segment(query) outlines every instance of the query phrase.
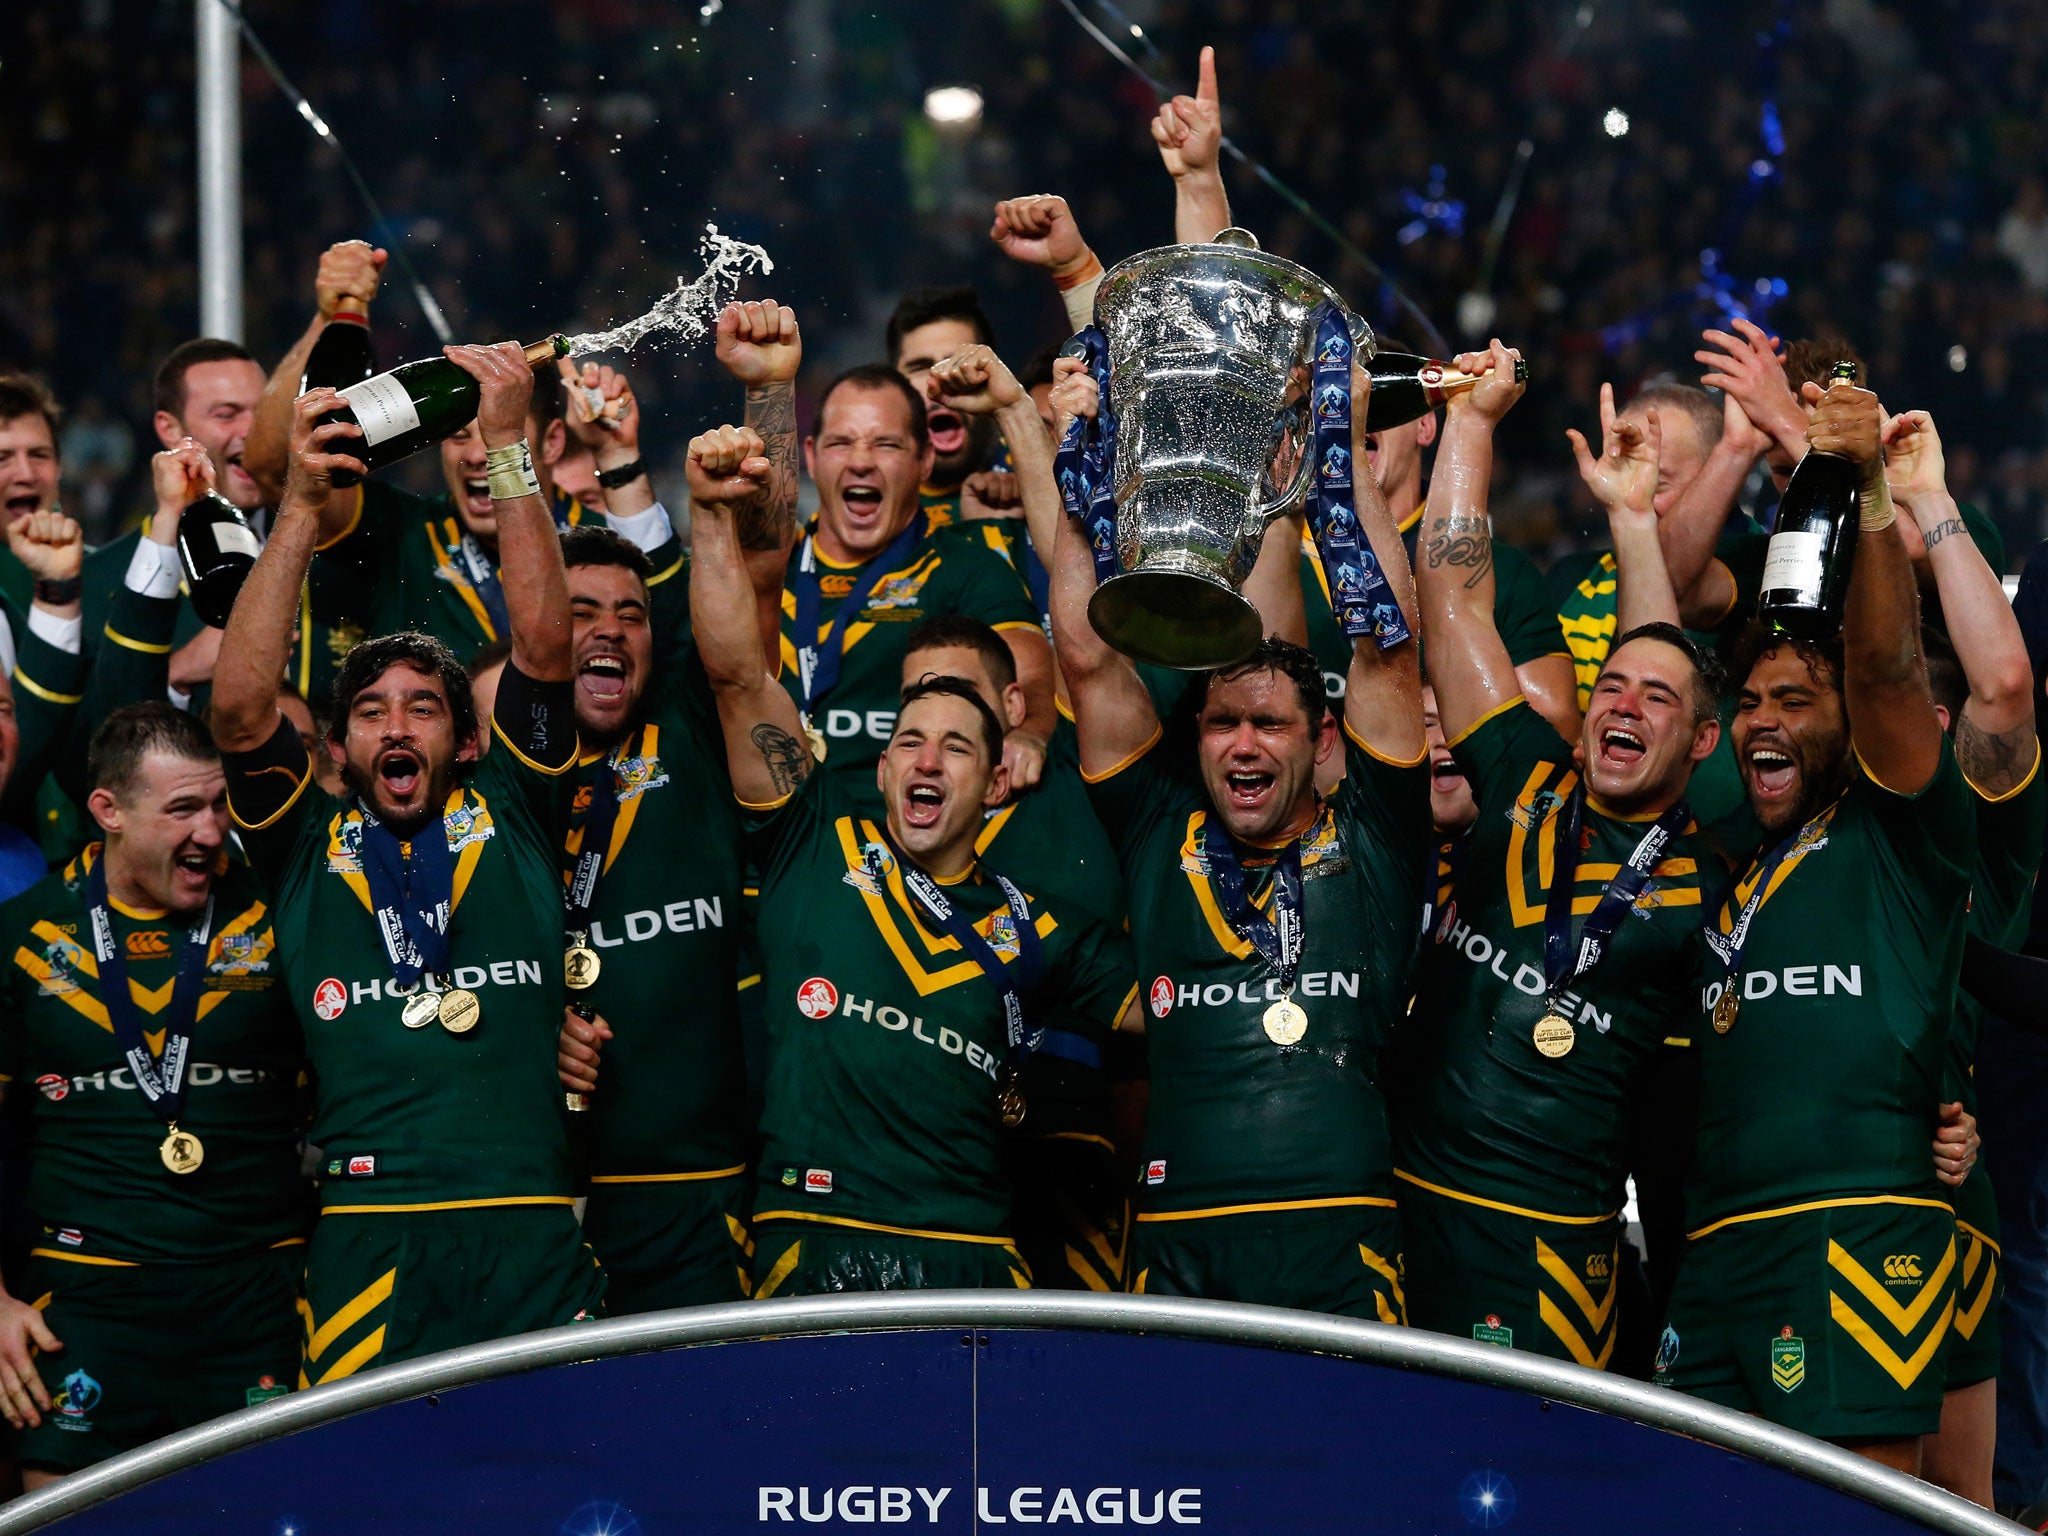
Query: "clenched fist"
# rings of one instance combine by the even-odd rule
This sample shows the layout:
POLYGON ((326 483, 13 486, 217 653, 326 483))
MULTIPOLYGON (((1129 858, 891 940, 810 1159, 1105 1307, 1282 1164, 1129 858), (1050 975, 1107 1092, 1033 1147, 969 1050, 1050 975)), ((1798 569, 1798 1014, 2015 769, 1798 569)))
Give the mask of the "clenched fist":
POLYGON ((750 428, 725 425, 693 438, 689 444, 686 471, 692 507, 730 507, 748 504, 766 492, 773 470, 760 436, 750 428))

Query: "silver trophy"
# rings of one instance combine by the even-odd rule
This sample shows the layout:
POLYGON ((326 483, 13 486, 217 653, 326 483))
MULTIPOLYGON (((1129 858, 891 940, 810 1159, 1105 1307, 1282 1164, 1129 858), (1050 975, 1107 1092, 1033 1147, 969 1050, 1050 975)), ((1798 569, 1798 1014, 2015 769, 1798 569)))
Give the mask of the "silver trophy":
MULTIPOLYGON (((1096 322, 1107 338, 1117 430, 1114 477, 1119 575, 1100 585, 1090 604, 1090 619, 1106 643, 1142 662, 1190 671, 1229 665, 1249 655, 1263 636, 1261 617, 1241 592, 1269 523, 1301 503, 1312 479, 1310 392, 1319 311, 1326 302, 1342 302, 1329 286, 1304 267, 1261 251, 1251 234, 1233 228, 1212 243, 1176 245, 1139 253, 1110 270, 1097 293, 1096 322)), ((1377 350, 1369 326, 1345 310, 1361 362, 1377 350)))

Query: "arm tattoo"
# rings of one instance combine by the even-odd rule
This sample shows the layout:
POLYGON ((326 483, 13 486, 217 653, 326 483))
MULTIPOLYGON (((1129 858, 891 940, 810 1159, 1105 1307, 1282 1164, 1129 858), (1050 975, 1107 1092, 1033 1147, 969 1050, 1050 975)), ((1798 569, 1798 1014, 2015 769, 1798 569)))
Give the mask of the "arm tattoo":
POLYGON ((798 492, 796 419, 794 386, 788 382, 747 388, 744 424, 759 433, 772 468, 768 489, 760 504, 739 515, 737 531, 743 548, 751 550, 780 549, 794 531, 798 492))
POLYGON ((807 777, 813 765, 808 748, 805 743, 772 723, 763 723, 754 727, 751 738, 766 764, 772 783, 779 794, 786 795, 794 792, 807 777))
POLYGON ((1950 518, 1939 524, 1924 535, 1923 540, 1926 549, 1930 552, 1944 540, 1954 535, 1966 532, 1965 524, 1958 518, 1950 518))
POLYGON ((2032 721, 2025 721, 2000 735, 1988 733, 1972 721, 1966 709, 1956 723, 1954 743, 1957 759, 1967 779, 1982 795, 1997 797, 2015 790, 2035 764, 2035 731, 2032 721))
POLYGON ((1493 562, 1491 537, 1487 518, 1474 516, 1452 516, 1431 521, 1429 537, 1423 550, 1426 563, 1434 570, 1447 565, 1471 569, 1471 573, 1462 585, 1471 590, 1489 573, 1493 562))

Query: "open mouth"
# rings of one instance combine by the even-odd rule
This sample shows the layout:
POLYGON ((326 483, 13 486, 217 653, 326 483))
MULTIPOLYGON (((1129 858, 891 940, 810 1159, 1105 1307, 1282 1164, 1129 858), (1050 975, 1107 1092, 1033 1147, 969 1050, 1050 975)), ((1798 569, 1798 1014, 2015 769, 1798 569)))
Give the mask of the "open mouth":
POLYGON ((1233 808, 1249 811, 1261 807, 1270 795, 1275 781, 1273 774, 1254 771, 1233 771, 1226 775, 1226 791, 1229 802, 1233 808))
POLYGON ((423 765, 416 753, 402 748, 388 751, 378 760, 377 770, 380 781, 394 801, 404 802, 420 787, 423 765))
POLYGON ((40 498, 35 492, 24 492, 19 494, 7 496, 0 506, 4 506, 6 521, 11 522, 31 514, 37 510, 40 505, 40 498))
POLYGON ((929 408, 927 414, 927 427, 931 443, 936 453, 943 456, 958 452, 965 444, 968 434, 966 421, 955 412, 942 408, 929 408))
POLYGON ((615 702, 625 695, 627 683, 627 668, 623 657, 601 652, 586 659, 579 671, 578 678, 579 684, 586 696, 596 701, 615 702))
POLYGON ((842 491, 842 500, 850 515, 860 521, 868 521, 879 517, 883 503, 883 496, 879 487, 863 484, 845 486, 842 491))
POLYGON ((1449 792, 1466 784, 1466 777, 1453 758, 1447 757, 1431 763, 1432 784, 1436 789, 1449 792))
POLYGON ((488 476, 465 476, 462 481, 463 495, 471 513, 488 513, 491 508, 491 497, 488 476))
POLYGON ((902 815, 907 826, 927 829, 937 825, 944 808, 945 796, 938 784, 918 783, 909 786, 904 792, 902 815))
POLYGON ((189 886, 205 887, 211 880, 215 871, 216 857, 211 851, 197 849, 178 853, 174 859, 174 867, 181 882, 189 886))
POLYGON ((1752 785, 1761 798, 1774 799, 1789 794, 1795 786, 1797 778, 1797 764, 1790 755, 1772 747, 1756 746, 1751 749, 1748 760, 1752 785))
POLYGON ((1599 744, 1600 757, 1607 766, 1618 769, 1630 769, 1641 763, 1646 755, 1646 744, 1642 736, 1631 728, 1615 726, 1606 729, 1601 733, 1599 744))

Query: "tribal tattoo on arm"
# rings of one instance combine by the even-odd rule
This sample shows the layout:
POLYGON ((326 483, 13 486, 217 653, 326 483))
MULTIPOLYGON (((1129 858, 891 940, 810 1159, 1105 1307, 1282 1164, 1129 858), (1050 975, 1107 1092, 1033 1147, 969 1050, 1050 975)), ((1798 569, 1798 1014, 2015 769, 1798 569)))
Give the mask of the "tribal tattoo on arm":
POLYGON ((2035 727, 2029 719, 1998 735, 1987 731, 1971 720, 1966 708, 1956 723, 1953 744, 1958 762, 1970 784, 1986 797, 1995 798, 2009 794, 2022 783, 2035 764, 2035 727))
POLYGON ((772 468, 767 490, 755 505, 738 513, 735 527, 743 550, 785 549, 794 536, 799 485, 795 391, 792 383, 782 382, 746 388, 744 425, 759 433, 772 468))
POLYGON ((776 725, 765 722, 754 727, 751 738, 762 757, 777 793, 781 795, 791 794, 805 781, 814 765, 806 743, 776 725))
POLYGON ((1468 589, 1474 587, 1488 574, 1493 562, 1491 533, 1487 517, 1474 515, 1454 515, 1432 521, 1423 551, 1426 562, 1433 570, 1447 565, 1469 570, 1470 574, 1462 584, 1468 589))

